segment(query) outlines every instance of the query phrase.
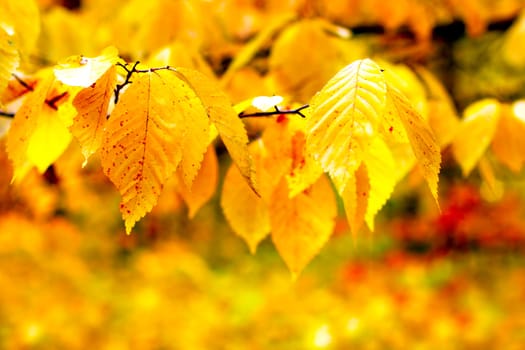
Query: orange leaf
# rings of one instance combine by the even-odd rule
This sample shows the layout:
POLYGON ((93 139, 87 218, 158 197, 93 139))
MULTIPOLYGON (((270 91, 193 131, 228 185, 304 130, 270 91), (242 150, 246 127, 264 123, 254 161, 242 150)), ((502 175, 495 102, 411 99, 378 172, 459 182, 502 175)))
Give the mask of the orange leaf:
POLYGON ((286 181, 282 181, 276 189, 269 204, 269 211, 272 234, 272 239, 278 251, 295 278, 327 242, 333 231, 337 209, 334 194, 327 178, 323 176, 313 186, 291 199, 286 181))
POLYGON ((517 101, 511 106, 504 106, 499 122, 492 141, 492 150, 499 161, 504 164, 515 173, 520 172, 525 161, 525 112, 524 114, 525 101, 517 101))
POLYGON ((77 94, 73 101, 74 106, 78 112, 70 129, 72 133, 78 141, 80 143, 85 160, 84 165, 90 156, 99 150, 102 144, 104 127, 107 119, 108 108, 110 101, 116 82, 116 68, 112 65, 98 81, 89 87, 82 90, 77 94))
POLYGON ((206 108, 210 120, 216 128, 233 161, 239 168, 242 174, 249 182, 252 188, 256 189, 254 166, 248 148, 248 137, 244 125, 236 113, 229 98, 222 92, 216 82, 197 71, 180 67, 175 70, 180 78, 188 83, 200 99, 206 108))
MULTIPOLYGON (((179 191, 189 209, 188 217, 193 218, 197 212, 214 194, 217 186, 218 174, 218 162, 214 147, 213 146, 209 146, 207 151, 204 156, 201 167, 194 180, 191 189, 187 187, 184 181, 179 181, 179 191)), ((179 177, 183 177, 179 167, 179 177)))
POLYGON ((114 110, 107 124, 102 147, 101 161, 105 173, 119 190, 122 196, 121 212, 126 224, 126 232, 129 233, 136 222, 153 208, 157 200, 164 183, 175 171, 178 165, 189 150, 182 148, 184 138, 187 137, 185 125, 189 120, 201 118, 206 112, 191 88, 178 78, 174 86, 174 73, 166 70, 139 74, 123 95, 114 110))
POLYGON ((255 194, 244 179, 238 168, 232 164, 226 174, 222 190, 221 201, 221 206, 225 216, 235 233, 245 240, 251 252, 255 253, 257 246, 261 240, 267 236, 270 230, 270 225, 267 206, 263 199, 255 194))

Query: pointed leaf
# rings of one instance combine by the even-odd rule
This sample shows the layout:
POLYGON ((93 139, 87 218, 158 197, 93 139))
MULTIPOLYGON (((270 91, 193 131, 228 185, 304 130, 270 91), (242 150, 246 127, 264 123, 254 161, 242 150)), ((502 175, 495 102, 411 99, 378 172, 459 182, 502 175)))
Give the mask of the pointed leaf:
POLYGON ((362 151, 355 139, 362 137, 367 137, 374 133, 380 120, 384 110, 386 94, 386 84, 379 66, 369 59, 355 61, 338 72, 311 101, 312 113, 307 122, 307 152, 313 155, 320 163, 324 171, 329 173, 340 193, 344 192, 344 187, 352 173, 359 167, 362 151))
POLYGON ((405 129, 413 151, 418 163, 422 170, 423 175, 434 198, 437 200, 437 192, 438 176, 440 168, 441 159, 441 155, 439 147, 432 132, 427 124, 412 106, 406 97, 395 88, 389 87, 388 92, 389 106, 395 110, 405 129))
POLYGON ((23 57, 28 55, 34 50, 40 31, 40 15, 37 3, 33 0, 2 0, 0 3, 0 28, 9 34, 13 36, 13 41, 23 57))
POLYGON ((232 165, 226 174, 222 190, 221 199, 221 206, 225 216, 233 230, 239 236, 244 239, 252 253, 255 253, 258 243, 270 233, 270 224, 267 206, 261 197, 257 196, 249 186, 236 166, 232 165))
MULTIPOLYGON (((218 174, 218 162, 214 147, 213 146, 209 146, 207 151, 204 156, 200 169, 192 184, 192 188, 188 188, 183 180, 179 182, 179 190, 181 195, 189 209, 188 214, 190 218, 193 218, 197 212, 214 194, 217 186, 218 174)), ((179 170, 179 177, 184 177, 180 172, 180 167, 179 170)))
POLYGON ((126 231, 129 233, 136 222, 152 209, 156 203, 164 183, 175 171, 183 156, 182 141, 185 136, 185 122, 195 115, 205 113, 191 89, 178 79, 178 85, 173 85, 171 81, 173 74, 165 70, 138 75, 119 101, 107 123, 101 154, 101 162, 105 173, 119 190, 122 196, 120 208, 126 225, 126 231))
POLYGON ((73 101, 74 106, 78 112, 70 129, 72 133, 79 142, 86 162, 91 155, 98 151, 102 144, 104 127, 107 119, 108 108, 116 83, 116 68, 112 65, 98 81, 89 87, 82 90, 76 95, 73 101))
POLYGON ((207 113, 207 107, 201 97, 197 95, 190 83, 185 79, 181 79, 181 74, 172 70, 163 70, 159 71, 166 83, 174 87, 179 99, 184 99, 192 109, 180 109, 184 118, 184 136, 182 140, 182 144, 183 152, 181 164, 183 178, 186 186, 191 188, 193 182, 199 171, 205 153, 211 141, 210 120, 207 113))
POLYGON ((3 93, 7 86, 12 74, 19 65, 19 57, 17 49, 14 44, 11 37, 0 27, 0 95, 3 93))
POLYGON ((114 47, 108 47, 103 51, 101 55, 93 58, 85 57, 81 55, 68 57, 65 61, 60 63, 54 68, 54 72, 57 79, 67 85, 74 86, 78 86, 86 88, 92 85, 98 80, 113 66, 119 61, 118 50, 114 47))
POLYGON ((369 182, 369 188, 368 201, 365 218, 367 224, 372 232, 374 229, 374 217, 390 197, 396 184, 398 177, 394 175, 397 170, 397 165, 394 160, 391 151, 381 138, 376 137, 372 139, 365 151, 363 163, 366 165, 367 175, 369 182))
POLYGON ((345 191, 341 195, 342 198, 346 216, 352 234, 355 238, 365 219, 365 215, 367 211, 368 201, 370 194, 370 185, 365 165, 362 163, 353 176, 349 178, 349 181, 345 187, 345 191))
POLYGON ((30 92, 17 112, 9 130, 7 138, 7 151, 10 159, 13 163, 14 170, 13 181, 21 180, 27 173, 33 165, 27 156, 27 152, 30 140, 35 131, 41 124, 39 124, 39 118, 43 113, 44 108, 50 108, 44 104, 55 80, 49 71, 38 84, 33 92, 30 92))
POLYGON ((504 164, 510 169, 516 173, 520 172, 525 161, 525 112, 524 114, 525 101, 517 101, 511 106, 504 106, 499 122, 492 141, 492 150, 499 161, 504 164))
POLYGON ((295 278, 327 242, 333 231, 337 209, 334 194, 327 178, 323 176, 310 188, 290 200, 286 181, 282 180, 277 188, 269 205, 269 210, 272 233, 272 239, 278 251, 295 278))
POLYGON ((472 104, 465 109, 463 119, 460 125, 456 136, 452 144, 454 157, 461 167, 464 177, 468 175, 485 152, 493 138, 501 113, 501 105, 497 100, 491 99, 483 99, 472 104))
POLYGON ((451 97, 439 79, 427 69, 422 66, 416 66, 416 72, 425 84, 427 92, 428 106, 428 122, 439 144, 442 148, 451 142, 459 126, 459 121, 458 114, 451 97))
POLYGON ((229 99, 221 90, 215 82, 201 73, 190 69, 182 68, 177 68, 176 71, 181 79, 187 82, 199 97, 206 108, 210 120, 216 128, 233 161, 239 168, 242 174, 249 182, 254 190, 256 187, 254 180, 254 167, 248 149, 248 138, 246 130, 242 122, 235 112, 229 99))

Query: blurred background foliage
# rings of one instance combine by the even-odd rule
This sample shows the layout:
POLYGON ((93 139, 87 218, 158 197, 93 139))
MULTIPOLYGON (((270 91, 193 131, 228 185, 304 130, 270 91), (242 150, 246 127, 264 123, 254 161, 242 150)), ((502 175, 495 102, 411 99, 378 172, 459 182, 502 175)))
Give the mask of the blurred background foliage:
MULTIPOLYGON (((444 141, 439 212, 417 175, 411 175, 401 183, 379 216, 376 231, 352 239, 342 212, 332 239, 295 282, 267 238, 254 257, 227 225, 219 207, 219 191, 192 219, 174 186, 167 186, 156 208, 128 237, 124 232, 118 211, 119 196, 94 161, 82 168, 81 154, 75 143, 43 176, 32 172, 18 187, 10 186, 12 170, 2 144, 0 157, 0 349, 410 349, 522 349, 525 343, 525 183, 522 170, 516 174, 496 162, 490 163, 504 189, 496 193, 477 170, 465 179, 444 141)), ((446 87, 458 111, 486 96, 508 103, 523 97, 525 80, 522 1, 440 0, 367 1, 245 0, 193 1, 172 0, 64 1, 40 0, 41 32, 36 50, 25 60, 26 70, 37 69, 74 54, 96 55, 106 45, 117 45, 123 58, 159 64, 185 65, 216 76, 235 103, 257 95, 281 94, 289 103, 306 103, 338 69, 355 59, 372 56, 399 63, 429 67, 446 87)), ((265 121, 248 121, 252 137, 258 136, 265 121)), ((229 161, 218 145, 221 180, 229 161)))

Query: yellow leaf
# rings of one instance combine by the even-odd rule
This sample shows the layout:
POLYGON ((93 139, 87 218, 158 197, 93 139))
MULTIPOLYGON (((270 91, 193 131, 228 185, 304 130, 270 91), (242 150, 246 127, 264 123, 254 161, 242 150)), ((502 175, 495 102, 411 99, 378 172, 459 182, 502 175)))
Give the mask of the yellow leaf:
POLYGON ((106 126, 101 155, 101 162, 105 173, 119 190, 122 196, 120 208, 126 225, 126 232, 129 233, 136 222, 152 209, 156 202, 164 184, 174 172, 188 150, 182 148, 183 140, 186 135, 185 123, 193 117, 198 118, 205 112, 197 97, 187 85, 178 79, 175 86, 171 80, 174 76, 170 71, 162 70, 137 75, 116 106, 106 126))
POLYGON ((313 158, 311 154, 305 153, 306 141, 306 135, 301 131, 297 131, 292 137, 291 141, 292 145, 292 169, 286 176, 287 183, 290 191, 289 195, 291 199, 302 192, 316 182, 321 176, 323 172, 321 167, 319 165, 313 158))
POLYGON ((46 100, 53 89, 56 80, 50 71, 46 71, 34 91, 30 92, 17 112, 7 136, 7 150, 14 167, 13 181, 21 180, 34 165, 38 166, 39 171, 44 172, 50 164, 58 158, 70 141, 70 136, 66 126, 62 124, 58 111, 46 104, 46 100))
POLYGON ((361 163, 361 165, 354 174, 354 176, 350 177, 344 191, 341 195, 348 223, 353 236, 355 238, 365 219, 365 215, 367 211, 368 201, 370 193, 370 184, 365 165, 361 163))
POLYGON ((451 97, 442 84, 431 72, 422 66, 416 66, 415 68, 418 75, 422 80, 426 86, 428 103, 428 122, 430 127, 433 131, 439 144, 442 148, 451 142, 456 132, 459 125, 458 115, 451 97))
POLYGON ((201 97, 197 93, 186 79, 182 79, 180 74, 171 70, 160 70, 165 82, 176 89, 177 95, 177 101, 184 100, 191 109, 183 108, 181 111, 183 116, 184 134, 182 141, 182 145, 183 153, 181 163, 181 170, 186 187, 191 188, 194 180, 199 170, 205 153, 211 141, 210 121, 208 117, 209 110, 201 97), (185 92, 185 95, 179 92, 185 92))
POLYGON ((501 113, 501 105, 497 100, 491 99, 483 99, 472 104, 467 107, 464 112, 464 116, 452 145, 454 157, 461 167, 464 177, 468 175, 482 156, 493 139, 501 113))
POLYGON ((204 156, 201 167, 190 188, 186 186, 184 181, 179 181, 179 192, 189 209, 188 217, 193 218, 197 212, 214 194, 217 186, 218 174, 218 162, 214 147, 213 146, 209 146, 207 151, 204 156))
POLYGON ((365 149, 363 162, 366 165, 367 175, 369 182, 369 188, 368 201, 365 218, 367 224, 372 232, 374 229, 374 218, 377 213, 383 206, 391 195, 397 182, 398 177, 394 175, 397 170, 397 166, 389 148, 381 138, 377 137, 372 139, 365 149))
POLYGON ((382 117, 385 105, 386 93, 386 83, 378 65, 369 59, 355 61, 338 72, 311 101, 312 113, 307 122, 307 142, 306 146, 307 152, 319 161, 324 171, 327 171, 337 187, 339 193, 344 192, 344 187, 352 173, 359 167, 362 156, 362 151, 357 141, 359 137, 368 137, 374 134, 382 117))
POLYGON ((326 243, 332 234, 335 223, 334 219, 337 213, 335 198, 330 183, 324 175, 313 186, 291 199, 286 181, 282 181, 276 189, 269 204, 269 211, 273 242, 294 277, 297 276, 326 243))
POLYGON ((306 19, 290 25, 279 35, 273 44, 269 60, 270 70, 270 75, 275 81, 278 89, 278 93, 282 93, 296 101, 302 102, 306 101, 318 91, 323 85, 328 80, 342 67, 348 62, 343 55, 341 45, 342 40, 328 33, 326 29, 326 21, 318 19, 306 19))
POLYGON ((200 72, 184 68, 177 68, 176 71, 181 79, 189 83, 206 108, 209 117, 219 134, 234 163, 238 166, 242 174, 249 182, 252 188, 256 189, 254 170, 251 157, 248 148, 248 137, 244 125, 233 109, 231 102, 214 81, 208 78, 200 72))
POLYGON ((37 127, 32 134, 27 146, 27 159, 34 164, 40 173, 44 173, 49 166, 56 161, 61 154, 66 150, 72 138, 69 131, 60 118, 57 111, 45 105, 38 116, 37 127))
POLYGON ((116 67, 112 65, 97 82, 79 92, 73 100, 73 104, 78 112, 70 129, 73 134, 80 144, 85 160, 84 165, 90 156, 99 150, 102 144, 104 127, 107 119, 108 108, 116 83, 116 67))
POLYGON ((518 18, 514 22, 512 26, 505 32, 502 46, 501 51, 502 56, 505 62, 514 68, 519 69, 523 69, 525 66, 525 55, 522 49, 523 43, 525 39, 525 11, 522 11, 518 18))
POLYGON ((517 101, 511 106, 502 106, 503 108, 492 142, 492 150, 498 160, 514 172, 520 172, 525 161, 525 114, 520 116, 525 105, 525 101, 517 101))
POLYGON ((117 49, 114 47, 109 47, 104 49, 101 55, 93 58, 86 57, 81 55, 68 57, 65 61, 58 64, 54 69, 55 76, 58 80, 67 85, 74 86, 78 86, 86 88, 90 86, 100 79, 109 69, 117 63, 119 59, 117 49))
POLYGON ((239 53, 235 55, 234 59, 229 66, 228 69, 223 75, 221 79, 221 85, 226 86, 232 78, 235 72, 250 62, 257 53, 279 30, 292 20, 293 20, 295 16, 288 13, 281 13, 275 16, 272 16, 271 21, 265 25, 261 31, 249 42, 245 45, 239 53))
POLYGON ((12 74, 19 65, 19 57, 17 49, 14 44, 11 37, 0 27, 0 95, 3 93, 7 86, 12 74))
POLYGON ((252 254, 255 253, 257 246, 261 240, 265 238, 270 231, 270 224, 267 206, 261 197, 258 197, 247 184, 237 167, 232 165, 226 174, 222 190, 221 199, 221 206, 225 216, 235 233, 245 240, 252 254))
POLYGON ((174 41, 156 52, 148 59, 147 64, 152 67, 160 67, 164 66, 179 67, 185 67, 194 69, 205 74, 210 77, 214 76, 213 70, 202 56, 197 49, 187 44, 180 41, 174 41))
POLYGON ((422 118, 412 106, 408 100, 403 94, 393 87, 388 87, 389 108, 393 109, 401 121, 405 130, 415 156, 422 170, 423 175, 434 198, 437 200, 437 194, 438 176, 440 168, 441 158, 440 149, 430 128, 422 118))
POLYGON ((0 3, 0 28, 13 37, 13 41, 24 57, 28 56, 33 51, 40 32, 40 16, 38 6, 34 0, 2 0, 0 3))

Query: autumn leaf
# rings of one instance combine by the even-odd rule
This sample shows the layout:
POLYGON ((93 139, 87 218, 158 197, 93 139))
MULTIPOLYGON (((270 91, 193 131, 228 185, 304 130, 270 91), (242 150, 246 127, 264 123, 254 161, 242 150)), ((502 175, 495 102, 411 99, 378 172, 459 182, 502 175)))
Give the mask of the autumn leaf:
MULTIPOLYGON (((374 229, 374 218, 379 211, 390 197, 398 179, 395 175, 397 166, 388 145, 380 138, 372 138, 364 151, 363 163, 366 167, 366 171, 368 183, 361 179, 362 175, 356 181, 356 186, 357 196, 365 197, 364 193, 367 193, 367 203, 365 217, 366 223, 372 232, 374 229), (367 184, 369 188, 366 192, 367 184)), ((357 209, 361 208, 358 204, 357 209)))
POLYGON ((347 220, 352 234, 355 240, 355 238, 362 225, 365 220, 365 215, 367 211, 368 204, 368 200, 370 193, 370 183, 368 177, 366 168, 364 164, 361 165, 349 180, 345 189, 341 195, 347 220))
MULTIPOLYGON (((122 194, 121 212, 126 224, 126 232, 129 233, 136 222, 153 208, 156 202, 164 183, 175 171, 178 165, 187 154, 194 154, 192 150, 183 148, 183 140, 191 135, 192 129, 185 124, 190 120, 197 120, 206 115, 206 111, 193 91, 187 84, 176 78, 172 71, 160 70, 155 72, 142 73, 136 77, 115 108, 107 124, 102 147, 101 160, 104 171, 122 194)), ((200 149, 203 145, 195 145, 200 149)))
POLYGON ((502 111, 492 142, 492 151, 499 161, 505 165, 514 172, 520 172, 525 161, 525 101, 519 100, 510 105, 502 106, 502 111))
POLYGON ((102 144, 104 128, 107 120, 108 108, 116 83, 116 66, 111 66, 97 81, 90 86, 80 91, 73 100, 73 104, 78 113, 75 117, 70 129, 71 132, 80 144, 85 159, 84 166, 89 158, 92 154, 98 151, 102 144))
POLYGON ((103 51, 101 55, 93 58, 86 57, 81 55, 72 56, 57 65, 54 69, 54 73, 57 79, 66 85, 83 87, 85 88, 89 87, 96 82, 113 66, 119 61, 118 52, 116 48, 112 47, 108 47, 103 51))
POLYGON ((267 205, 262 198, 256 195, 245 180, 237 167, 232 164, 226 174, 223 185, 220 203, 224 214, 233 231, 242 238, 247 243, 251 253, 254 254, 260 241, 264 239, 270 232, 270 224, 267 205))
POLYGON ((468 175, 485 152, 494 137, 501 113, 501 105, 497 100, 491 99, 483 99, 472 104, 467 107, 464 112, 464 116, 458 129, 457 135, 453 141, 452 146, 453 154, 456 160, 461 166, 464 176, 468 175))
POLYGON ((27 58, 30 53, 34 50, 40 31, 40 15, 37 3, 33 0, 2 0, 0 3, 0 28, 12 37, 12 41, 20 52, 22 57, 27 58))
POLYGON ((335 224, 334 220, 337 213, 334 195, 328 179, 323 176, 310 188, 290 199, 287 182, 283 180, 276 189, 269 204, 269 213, 272 239, 279 253, 295 278, 327 242, 331 235, 335 224))
POLYGON ((434 134, 439 144, 442 148, 452 142, 459 124, 458 114, 451 97, 437 77, 428 70, 422 66, 415 66, 415 71, 426 87, 428 104, 428 123, 434 134))
POLYGON ((61 120, 61 105, 51 104, 51 100, 61 96, 65 96, 65 92, 61 93, 56 89, 57 84, 50 70, 41 73, 42 77, 34 91, 30 92, 15 116, 7 137, 7 150, 14 167, 13 181, 21 180, 34 165, 42 173, 61 155, 68 145, 71 139, 71 135, 61 120), (51 96, 53 91, 57 95, 51 96))
POLYGON ((241 173, 249 182, 252 188, 256 189, 254 170, 250 154, 248 150, 248 137, 244 125, 235 112, 229 99, 221 90, 215 82, 198 71, 179 67, 176 72, 180 78, 188 83, 200 99, 205 107, 210 120, 217 130, 234 163, 239 167, 241 173))
POLYGON ((311 101, 312 112, 308 120, 306 130, 307 136, 306 147, 307 153, 312 154, 315 159, 319 161, 324 171, 328 172, 340 194, 344 192, 344 188, 352 173, 359 167, 362 156, 362 150, 356 141, 357 137, 366 137, 371 135, 375 132, 380 121, 385 107, 386 93, 386 83, 379 66, 370 59, 356 61, 339 71, 322 89, 311 101))
POLYGON ((412 149, 433 197, 437 200, 437 187, 439 179, 438 177, 441 163, 441 156, 439 147, 431 130, 428 125, 411 105, 407 98, 394 87, 389 87, 387 91, 388 105, 388 110, 393 110, 403 125, 412 149))
POLYGON ((10 35, 5 31, 0 28, 0 94, 2 94, 6 88, 10 79, 12 74, 19 65, 19 57, 17 49, 14 44, 12 40, 10 35))
POLYGON ((181 168, 179 166, 179 178, 180 180, 178 184, 179 192, 189 209, 188 214, 189 218, 193 218, 197 212, 214 194, 217 186, 218 176, 218 162, 214 147, 211 144, 206 152, 200 168, 192 184, 191 188, 187 187, 181 172, 181 168))

